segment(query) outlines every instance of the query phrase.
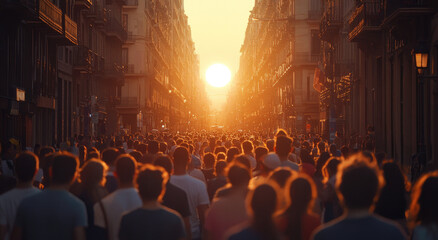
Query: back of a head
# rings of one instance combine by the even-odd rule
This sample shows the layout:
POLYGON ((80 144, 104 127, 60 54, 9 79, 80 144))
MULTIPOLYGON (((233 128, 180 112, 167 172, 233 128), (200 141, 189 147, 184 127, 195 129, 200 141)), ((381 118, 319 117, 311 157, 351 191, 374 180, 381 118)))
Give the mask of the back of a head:
POLYGON ((277 137, 282 136, 286 136, 287 138, 288 135, 286 130, 279 128, 281 129, 278 129, 275 135, 277 137))
POLYGON ((168 174, 170 175, 173 171, 173 165, 171 159, 166 155, 164 155, 159 157, 154 161, 154 165, 157 166, 159 166, 165 169, 168 174))
POLYGON ((204 168, 208 169, 212 169, 214 166, 216 160, 214 154, 210 153, 206 153, 208 154, 205 154, 203 159, 204 163, 204 168))
POLYGON ((214 151, 214 154, 218 155, 216 154, 223 152, 221 153, 226 153, 226 148, 223 146, 218 146, 220 147, 216 147, 214 151))
POLYGON ((160 142, 159 147, 160 152, 166 153, 168 148, 168 147, 167 143, 163 142, 160 142))
POLYGON ((236 186, 247 186, 251 178, 251 174, 248 168, 238 163, 233 163, 228 167, 227 172, 227 176, 228 180, 233 187, 236 186))
POLYGON ((398 164, 391 160, 387 161, 384 161, 382 166, 383 174, 385 180, 385 184, 384 188, 390 188, 390 189, 404 192, 405 188, 406 179, 398 164))
POLYGON ((139 194, 143 201, 149 201, 160 200, 164 194, 165 190, 165 186, 169 178, 168 173, 163 168, 159 166, 155 166, 147 164, 142 167, 137 177, 137 183, 139 194))
POLYGON ((268 154, 268 152, 269 150, 265 147, 260 146, 256 148, 255 151, 255 157, 258 162, 261 161, 261 157, 267 154, 268 154))
POLYGON ((222 175, 226 175, 224 173, 227 166, 227 162, 223 160, 220 160, 216 162, 215 167, 215 172, 216 176, 222 175))
POLYGON ((227 153, 227 157, 226 161, 229 162, 231 162, 234 158, 236 154, 237 156, 240 152, 238 148, 236 147, 232 147, 228 149, 227 153))
POLYGON ((423 225, 427 225, 436 224, 438 221, 438 204, 437 206, 438 198, 438 171, 434 171, 423 175, 417 182, 414 187, 412 193, 412 202, 410 210, 412 216, 415 222, 423 225))
POLYGON ((277 137, 275 145, 275 152, 281 157, 287 157, 291 151, 292 147, 292 141, 289 137, 281 135, 277 137))
POLYGON ((104 150, 101 155, 103 161, 109 166, 115 165, 114 164, 116 160, 120 154, 118 150, 115 148, 108 148, 104 150))
POLYGON ((249 158, 243 154, 242 154, 235 156, 235 157, 233 161, 241 164, 245 166, 249 169, 251 169, 251 164, 249 158))
POLYGON ((383 178, 378 171, 375 166, 369 163, 362 154, 357 154, 352 156, 347 160, 340 164, 336 182, 339 195, 347 209, 369 209, 374 204, 380 189, 384 182, 383 178))
POLYGON ((220 152, 219 154, 218 152, 216 159, 217 161, 222 160, 226 160, 226 154, 222 152, 220 152))
POLYGON ((291 168, 284 167, 280 167, 282 168, 278 168, 272 172, 270 174, 268 178, 271 180, 273 180, 275 182, 282 188, 285 186, 288 180, 293 174, 292 170, 289 169, 291 168))
POLYGON ((250 204, 252 213, 255 219, 262 218, 272 218, 273 213, 276 211, 277 205, 277 193, 275 189, 272 185, 268 184, 262 184, 258 185, 250 196, 250 204))
POLYGON ((143 143, 139 143, 135 148, 135 150, 139 151, 140 152, 144 155, 147 153, 148 146, 147 145, 143 143))
POLYGON ((137 165, 135 159, 131 156, 127 154, 124 154, 119 156, 116 160, 115 164, 117 177, 119 180, 121 184, 129 184, 133 183, 133 180, 135 176, 137 165))
POLYGON ((334 157, 332 157, 327 160, 322 169, 322 173, 324 177, 324 181, 327 182, 331 177, 336 176, 336 174, 338 171, 338 167, 341 163, 341 162, 338 158, 334 157))
POLYGON ((85 163, 80 172, 80 179, 82 183, 86 186, 93 187, 103 182, 104 177, 105 173, 108 169, 108 167, 106 163, 100 160, 96 159, 91 159, 85 163))
POLYGON ((15 165, 14 163, 16 178, 21 182, 29 182, 33 180, 37 170, 38 170, 39 166, 39 162, 38 158, 34 153, 26 151, 18 155, 18 156, 15 160, 15 165))
POLYGON ((266 145, 269 151, 269 152, 273 152, 274 151, 275 141, 276 140, 270 139, 268 141, 267 139, 266 145))
POLYGON ((136 150, 134 150, 130 152, 129 155, 130 155, 138 162, 136 163, 141 162, 142 162, 143 158, 143 154, 140 152, 136 150))
POLYGON ((52 161, 51 169, 52 169, 51 183, 57 185, 71 184, 71 183, 74 179, 79 166, 79 161, 77 157, 69 153, 64 152, 62 153, 55 154, 52 161))
POLYGON ((245 153, 247 154, 252 152, 253 148, 254 148, 252 142, 251 142, 247 140, 242 143, 242 147, 244 152, 245 153))
POLYGON ((188 149, 185 147, 177 147, 174 152, 173 154, 173 158, 174 164, 175 169, 185 169, 190 161, 190 155, 188 149))
POLYGON ((150 141, 148 144, 148 153, 151 154, 155 154, 159 152, 159 142, 154 140, 155 141, 150 141))

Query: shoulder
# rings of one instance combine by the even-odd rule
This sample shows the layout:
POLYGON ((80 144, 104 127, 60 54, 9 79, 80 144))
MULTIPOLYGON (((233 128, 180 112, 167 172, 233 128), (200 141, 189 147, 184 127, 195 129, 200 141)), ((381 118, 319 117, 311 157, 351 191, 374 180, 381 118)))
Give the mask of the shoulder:
POLYGON ((344 217, 340 217, 325 224, 318 227, 314 232, 313 239, 317 240, 330 239, 336 239, 339 231, 342 231, 343 226, 343 222, 345 219, 344 217))
POLYGON ((380 227, 381 225, 382 232, 385 232, 389 234, 399 235, 403 235, 403 231, 399 225, 397 223, 393 222, 392 221, 385 218, 381 217, 377 215, 373 215, 373 219, 380 227))

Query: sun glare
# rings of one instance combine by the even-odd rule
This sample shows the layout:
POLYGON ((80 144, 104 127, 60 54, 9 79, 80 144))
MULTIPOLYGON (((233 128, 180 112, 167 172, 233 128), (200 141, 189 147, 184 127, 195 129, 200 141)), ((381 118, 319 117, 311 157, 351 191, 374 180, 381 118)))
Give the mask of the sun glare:
POLYGON ((225 86, 230 82, 231 78, 231 73, 228 67, 222 64, 214 64, 209 67, 206 72, 206 79, 209 84, 214 87, 220 88, 225 86))

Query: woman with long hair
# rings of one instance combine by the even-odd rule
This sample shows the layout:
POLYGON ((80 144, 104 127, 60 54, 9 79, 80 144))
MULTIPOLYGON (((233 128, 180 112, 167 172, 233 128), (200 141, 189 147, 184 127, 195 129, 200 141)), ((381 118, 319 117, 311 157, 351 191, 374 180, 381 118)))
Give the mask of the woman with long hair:
POLYGON ((274 222, 273 217, 274 214, 277 209, 277 204, 278 200, 276 187, 270 184, 262 184, 257 186, 253 192, 248 195, 248 203, 247 203, 249 212, 252 217, 250 224, 239 232, 232 235, 227 239, 232 240, 251 239, 260 240, 271 240, 280 239, 280 234, 277 229, 274 222))
POLYGON ((433 172, 429 173, 422 176, 415 185, 411 195, 412 201, 410 209, 410 218, 411 218, 413 227, 412 240, 433 240, 438 239, 438 170, 433 172))
POLYGON ((312 212, 313 204, 317 195, 315 186, 311 178, 304 174, 299 174, 298 176, 294 177, 289 181, 287 189, 290 205, 278 218, 278 224, 280 229, 288 239, 295 240, 306 240, 310 239, 312 233, 317 227, 321 225, 320 217, 312 212))

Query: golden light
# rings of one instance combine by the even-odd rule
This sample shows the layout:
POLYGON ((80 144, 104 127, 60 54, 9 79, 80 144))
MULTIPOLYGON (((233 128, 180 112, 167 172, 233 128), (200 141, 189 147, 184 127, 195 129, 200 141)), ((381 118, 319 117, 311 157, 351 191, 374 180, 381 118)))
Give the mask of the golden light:
POLYGON ((231 72, 228 67, 222 64, 214 64, 209 67, 206 72, 206 79, 209 84, 214 87, 220 88, 225 86, 230 82, 231 78, 231 72))

